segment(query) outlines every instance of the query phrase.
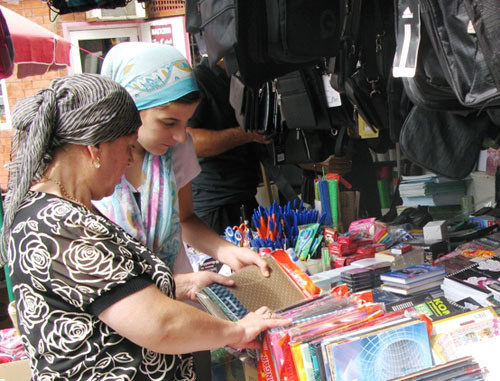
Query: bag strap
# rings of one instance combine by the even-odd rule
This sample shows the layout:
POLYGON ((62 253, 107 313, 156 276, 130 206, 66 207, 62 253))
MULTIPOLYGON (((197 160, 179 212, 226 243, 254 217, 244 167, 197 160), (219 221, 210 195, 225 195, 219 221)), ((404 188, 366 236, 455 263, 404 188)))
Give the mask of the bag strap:
POLYGON ((359 28, 362 4, 362 0, 343 0, 343 4, 342 15, 343 13, 342 27, 340 39, 340 48, 338 57, 335 60, 331 83, 334 88, 341 93, 345 93, 345 87, 346 79, 353 71, 356 65, 357 59, 357 41, 359 33, 359 28))

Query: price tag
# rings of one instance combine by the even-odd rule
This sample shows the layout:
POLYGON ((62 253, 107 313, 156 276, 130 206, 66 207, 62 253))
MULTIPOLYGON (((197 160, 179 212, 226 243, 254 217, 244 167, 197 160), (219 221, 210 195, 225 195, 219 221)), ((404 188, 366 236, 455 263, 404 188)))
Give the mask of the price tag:
POLYGON ((337 107, 342 105, 340 95, 340 93, 335 90, 331 85, 331 74, 323 74, 322 76, 326 99, 327 101, 328 107, 337 107))

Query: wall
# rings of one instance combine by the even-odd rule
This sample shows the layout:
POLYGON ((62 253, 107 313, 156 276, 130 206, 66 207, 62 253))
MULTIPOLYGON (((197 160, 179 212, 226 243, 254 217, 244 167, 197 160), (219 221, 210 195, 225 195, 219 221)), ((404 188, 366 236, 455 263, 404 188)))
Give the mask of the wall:
MULTIPOLYGON (((39 0, 19 0, 19 4, 10 4, 0 0, 1 5, 10 9, 51 31, 62 36, 62 22, 81 21, 85 21, 85 13, 83 12, 59 16, 58 15, 52 23, 48 4, 39 0)), ((61 70, 46 73, 45 75, 33 76, 22 79, 17 79, 17 71, 10 77, 6 81, 10 109, 12 112, 14 106, 17 101, 23 98, 34 94, 39 90, 48 86, 52 79, 67 74, 67 70, 61 70)), ((6 190, 8 178, 8 170, 4 167, 10 160, 10 142, 12 134, 12 130, 0 130, 0 189, 6 190)))

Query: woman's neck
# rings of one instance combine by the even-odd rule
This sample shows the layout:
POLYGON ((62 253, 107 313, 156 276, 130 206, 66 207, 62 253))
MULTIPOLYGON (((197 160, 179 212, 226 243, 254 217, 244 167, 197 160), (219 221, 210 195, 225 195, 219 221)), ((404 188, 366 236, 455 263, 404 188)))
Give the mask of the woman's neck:
POLYGON ((146 153, 145 149, 137 142, 135 147, 133 153, 134 162, 132 166, 128 167, 125 173, 125 177, 130 184, 135 188, 139 188, 143 184, 142 169, 143 163, 146 153))

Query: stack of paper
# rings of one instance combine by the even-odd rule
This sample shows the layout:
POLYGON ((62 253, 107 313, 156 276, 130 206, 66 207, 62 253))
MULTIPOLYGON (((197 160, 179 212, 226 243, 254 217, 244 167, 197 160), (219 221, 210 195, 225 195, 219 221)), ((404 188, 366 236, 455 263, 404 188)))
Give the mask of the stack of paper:
POLYGON ((464 180, 454 180, 432 174, 419 176, 403 176, 402 181, 399 187, 400 194, 402 198, 404 206, 413 206, 422 205, 429 206, 456 205, 460 204, 461 198, 465 195, 466 189, 464 180))

